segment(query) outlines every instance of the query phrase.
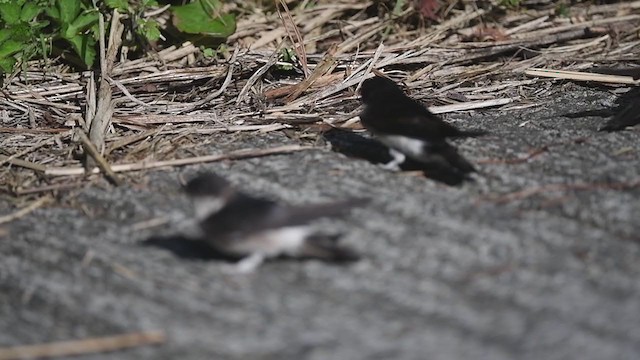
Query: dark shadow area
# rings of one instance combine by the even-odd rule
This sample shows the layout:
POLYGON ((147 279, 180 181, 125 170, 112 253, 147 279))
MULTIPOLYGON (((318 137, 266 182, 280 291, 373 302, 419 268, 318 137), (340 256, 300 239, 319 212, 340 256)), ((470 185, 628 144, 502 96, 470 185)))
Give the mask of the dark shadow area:
MULTIPOLYGON (((616 101, 616 106, 610 109, 587 110, 562 115, 569 118, 580 118, 592 116, 603 117, 612 117, 598 130, 611 132, 622 130, 628 127, 640 124, 640 88, 635 87, 618 97, 616 101)), ((636 80, 640 78, 640 67, 620 68, 598 67, 587 70, 588 72, 607 75, 628 76, 636 80)), ((602 84, 597 83, 584 85, 588 87, 602 88, 602 84)))
POLYGON ((598 67, 594 67, 586 71, 593 73, 609 75, 628 76, 632 77, 635 80, 640 78, 640 67, 622 68, 598 67))
POLYGON ((587 117, 599 117, 603 118, 613 116, 615 113, 613 109, 599 109, 595 110, 586 110, 577 112, 573 112, 560 115, 560 116, 572 119, 581 119, 587 117))
MULTIPOLYGON (((611 117, 602 127, 597 130, 602 131, 617 131, 640 124, 640 88, 634 88, 623 94, 616 99, 615 106, 611 108, 605 109, 586 110, 562 114, 561 116, 572 119, 581 119, 587 117, 600 117, 604 118, 611 117)), ((601 88, 597 85, 593 85, 594 88, 601 88)))
POLYGON ((216 250, 200 239, 189 238, 181 235, 171 235, 167 236, 154 236, 146 240, 141 243, 142 246, 148 246, 160 248, 171 252, 180 258, 192 260, 212 260, 230 262, 234 262, 240 259, 239 257, 234 257, 216 250))
MULTIPOLYGON (((204 241, 197 238, 190 238, 180 235, 171 235, 167 236, 153 236, 141 242, 141 246, 149 246, 164 249, 183 259, 189 260, 218 261, 230 263, 234 263, 244 258, 243 256, 237 256, 219 251, 210 246, 204 241)), ((342 234, 317 234, 312 236, 310 240, 320 246, 330 250, 333 256, 326 258, 320 258, 308 256, 294 257, 283 255, 274 259, 292 261, 300 261, 312 259, 339 264, 345 264, 355 262, 361 259, 360 255, 348 247, 340 246, 339 241, 342 234)))
POLYGON ((616 131, 625 129, 627 127, 634 126, 640 124, 640 88, 634 88, 629 91, 618 98, 616 101, 617 106, 613 111, 614 115, 604 126, 599 129, 599 131, 616 131))
MULTIPOLYGON (((370 162, 374 164, 385 164, 389 162, 393 159, 389 152, 389 148, 378 141, 350 132, 337 129, 331 129, 323 134, 324 139, 332 145, 332 149, 349 157, 359 158, 370 162)), ((459 185, 466 181, 474 180, 466 174, 454 171, 450 168, 441 166, 437 164, 430 164, 422 163, 408 158, 400 165, 401 171, 422 171, 425 177, 453 186, 459 185)))

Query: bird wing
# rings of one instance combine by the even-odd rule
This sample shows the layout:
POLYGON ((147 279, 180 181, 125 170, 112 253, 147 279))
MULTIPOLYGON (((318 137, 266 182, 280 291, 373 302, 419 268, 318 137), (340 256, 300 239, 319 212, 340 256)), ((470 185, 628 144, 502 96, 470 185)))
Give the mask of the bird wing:
POLYGON ((407 97, 395 101, 384 107, 378 106, 367 106, 361 116, 363 125, 374 132, 383 133, 393 135, 399 135, 429 141, 439 141, 447 138, 470 137, 486 134, 486 132, 478 130, 464 131, 459 129, 443 120, 438 116, 432 113, 420 103, 407 97))
POLYGON ((435 115, 427 112, 418 115, 408 116, 400 116, 393 121, 388 121, 389 127, 389 131, 398 135, 428 140, 435 139, 443 139, 449 137, 457 136, 460 130, 445 122, 435 115))
POLYGON ((307 224, 311 220, 321 217, 337 216, 352 207, 363 204, 366 200, 358 199, 352 199, 344 201, 325 204, 298 206, 292 206, 261 198, 254 197, 239 193, 223 208, 202 221, 201 226, 209 238, 217 238, 221 239, 232 238, 241 238, 261 231, 307 224))

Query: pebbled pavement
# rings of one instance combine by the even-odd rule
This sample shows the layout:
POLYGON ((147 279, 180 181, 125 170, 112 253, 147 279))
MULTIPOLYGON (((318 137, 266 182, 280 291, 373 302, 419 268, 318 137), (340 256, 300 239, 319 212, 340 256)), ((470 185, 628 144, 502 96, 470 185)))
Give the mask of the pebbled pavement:
MULTIPOLYGON (((147 173, 147 183, 114 188, 102 183, 62 195, 57 204, 39 210, 6 226, 9 234, 0 239, 0 345, 5 346, 110 335, 147 329, 164 329, 169 339, 162 345, 79 357, 83 359, 578 359, 638 359, 640 352, 640 186, 627 186, 640 181, 640 128, 612 133, 596 132, 606 120, 599 116, 574 114, 587 110, 597 113, 613 105, 615 97, 605 92, 573 86, 543 106, 507 111, 488 110, 445 117, 458 125, 491 130, 490 136, 457 142, 461 152, 482 170, 476 182, 453 188, 422 177, 388 172, 364 160, 347 157, 326 147, 299 153, 147 173), (270 261, 252 275, 226 275, 223 262, 186 259, 160 248, 140 246, 149 236, 175 232, 177 219, 192 211, 179 186, 179 176, 188 177, 204 169, 216 170, 247 191, 300 204, 356 196, 372 197, 373 204, 342 219, 320 221, 320 228, 344 233, 343 241, 363 254, 364 260, 347 267, 313 261, 270 261), (134 225, 160 216, 175 220, 161 227, 136 229, 134 225)), ((223 142, 211 152, 248 146, 262 147, 301 142, 279 133, 240 135, 235 143, 223 142)))

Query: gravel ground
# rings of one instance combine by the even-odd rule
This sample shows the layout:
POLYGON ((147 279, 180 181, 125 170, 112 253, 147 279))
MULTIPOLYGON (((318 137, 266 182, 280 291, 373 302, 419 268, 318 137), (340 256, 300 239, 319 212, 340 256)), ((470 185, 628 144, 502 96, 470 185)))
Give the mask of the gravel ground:
MULTIPOLYGON (((151 172, 134 185, 114 188, 103 183, 62 194, 57 204, 42 208, 6 226, 8 234, 0 239, 0 346, 94 337, 153 329, 166 331, 166 344, 79 357, 89 359, 596 359, 640 359, 640 187, 615 186, 640 180, 640 128, 614 133, 597 133, 605 118, 575 114, 587 110, 596 113, 613 105, 616 97, 606 92, 569 85, 562 96, 549 99, 545 106, 509 111, 492 110, 445 117, 460 126, 489 129, 492 135, 458 142, 459 150, 482 170, 476 182, 453 188, 416 175, 392 173, 364 160, 350 158, 325 147, 291 154, 151 172), (342 219, 319 221, 322 229, 344 233, 342 241, 362 254, 363 260, 346 266, 314 261, 271 261, 249 275, 227 274, 228 263, 188 259, 161 248, 140 245, 147 237, 175 232, 175 224, 138 230, 135 225, 158 216, 177 218, 193 211, 180 189, 180 177, 187 178, 205 169, 219 172, 248 192, 296 203, 311 203, 356 196, 374 199, 368 207, 355 210, 342 219), (495 160, 521 158, 542 147, 548 148, 527 161, 501 163, 495 160)), ((302 142, 279 133, 239 135, 237 142, 224 144, 210 150, 219 152, 247 146, 260 147, 302 142)))

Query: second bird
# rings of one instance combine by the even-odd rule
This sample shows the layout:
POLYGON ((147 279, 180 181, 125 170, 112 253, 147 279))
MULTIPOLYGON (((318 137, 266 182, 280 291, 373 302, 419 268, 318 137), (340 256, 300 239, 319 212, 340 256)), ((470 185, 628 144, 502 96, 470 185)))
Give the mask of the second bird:
POLYGON ((376 138, 390 149, 390 153, 394 159, 384 166, 389 169, 397 168, 407 157, 417 162, 451 172, 465 178, 471 173, 476 171, 472 164, 459 154, 455 148, 447 142, 448 138, 476 137, 487 133, 479 130, 463 131, 445 122, 439 117, 429 111, 424 105, 409 97, 391 80, 380 76, 363 81, 361 92, 362 100, 365 106, 360 116, 362 125, 373 134, 376 138))
POLYGON ((188 182, 184 188, 194 204, 196 216, 201 228, 204 241, 215 250, 232 257, 243 258, 238 267, 242 271, 253 271, 264 259, 283 255, 292 257, 317 258, 332 261, 353 261, 359 257, 351 250, 339 245, 337 236, 318 234, 309 223, 322 217, 335 217, 343 214, 352 208, 366 203, 367 199, 349 199, 331 203, 295 206, 249 195, 237 190, 225 179, 213 173, 202 173, 188 182))

